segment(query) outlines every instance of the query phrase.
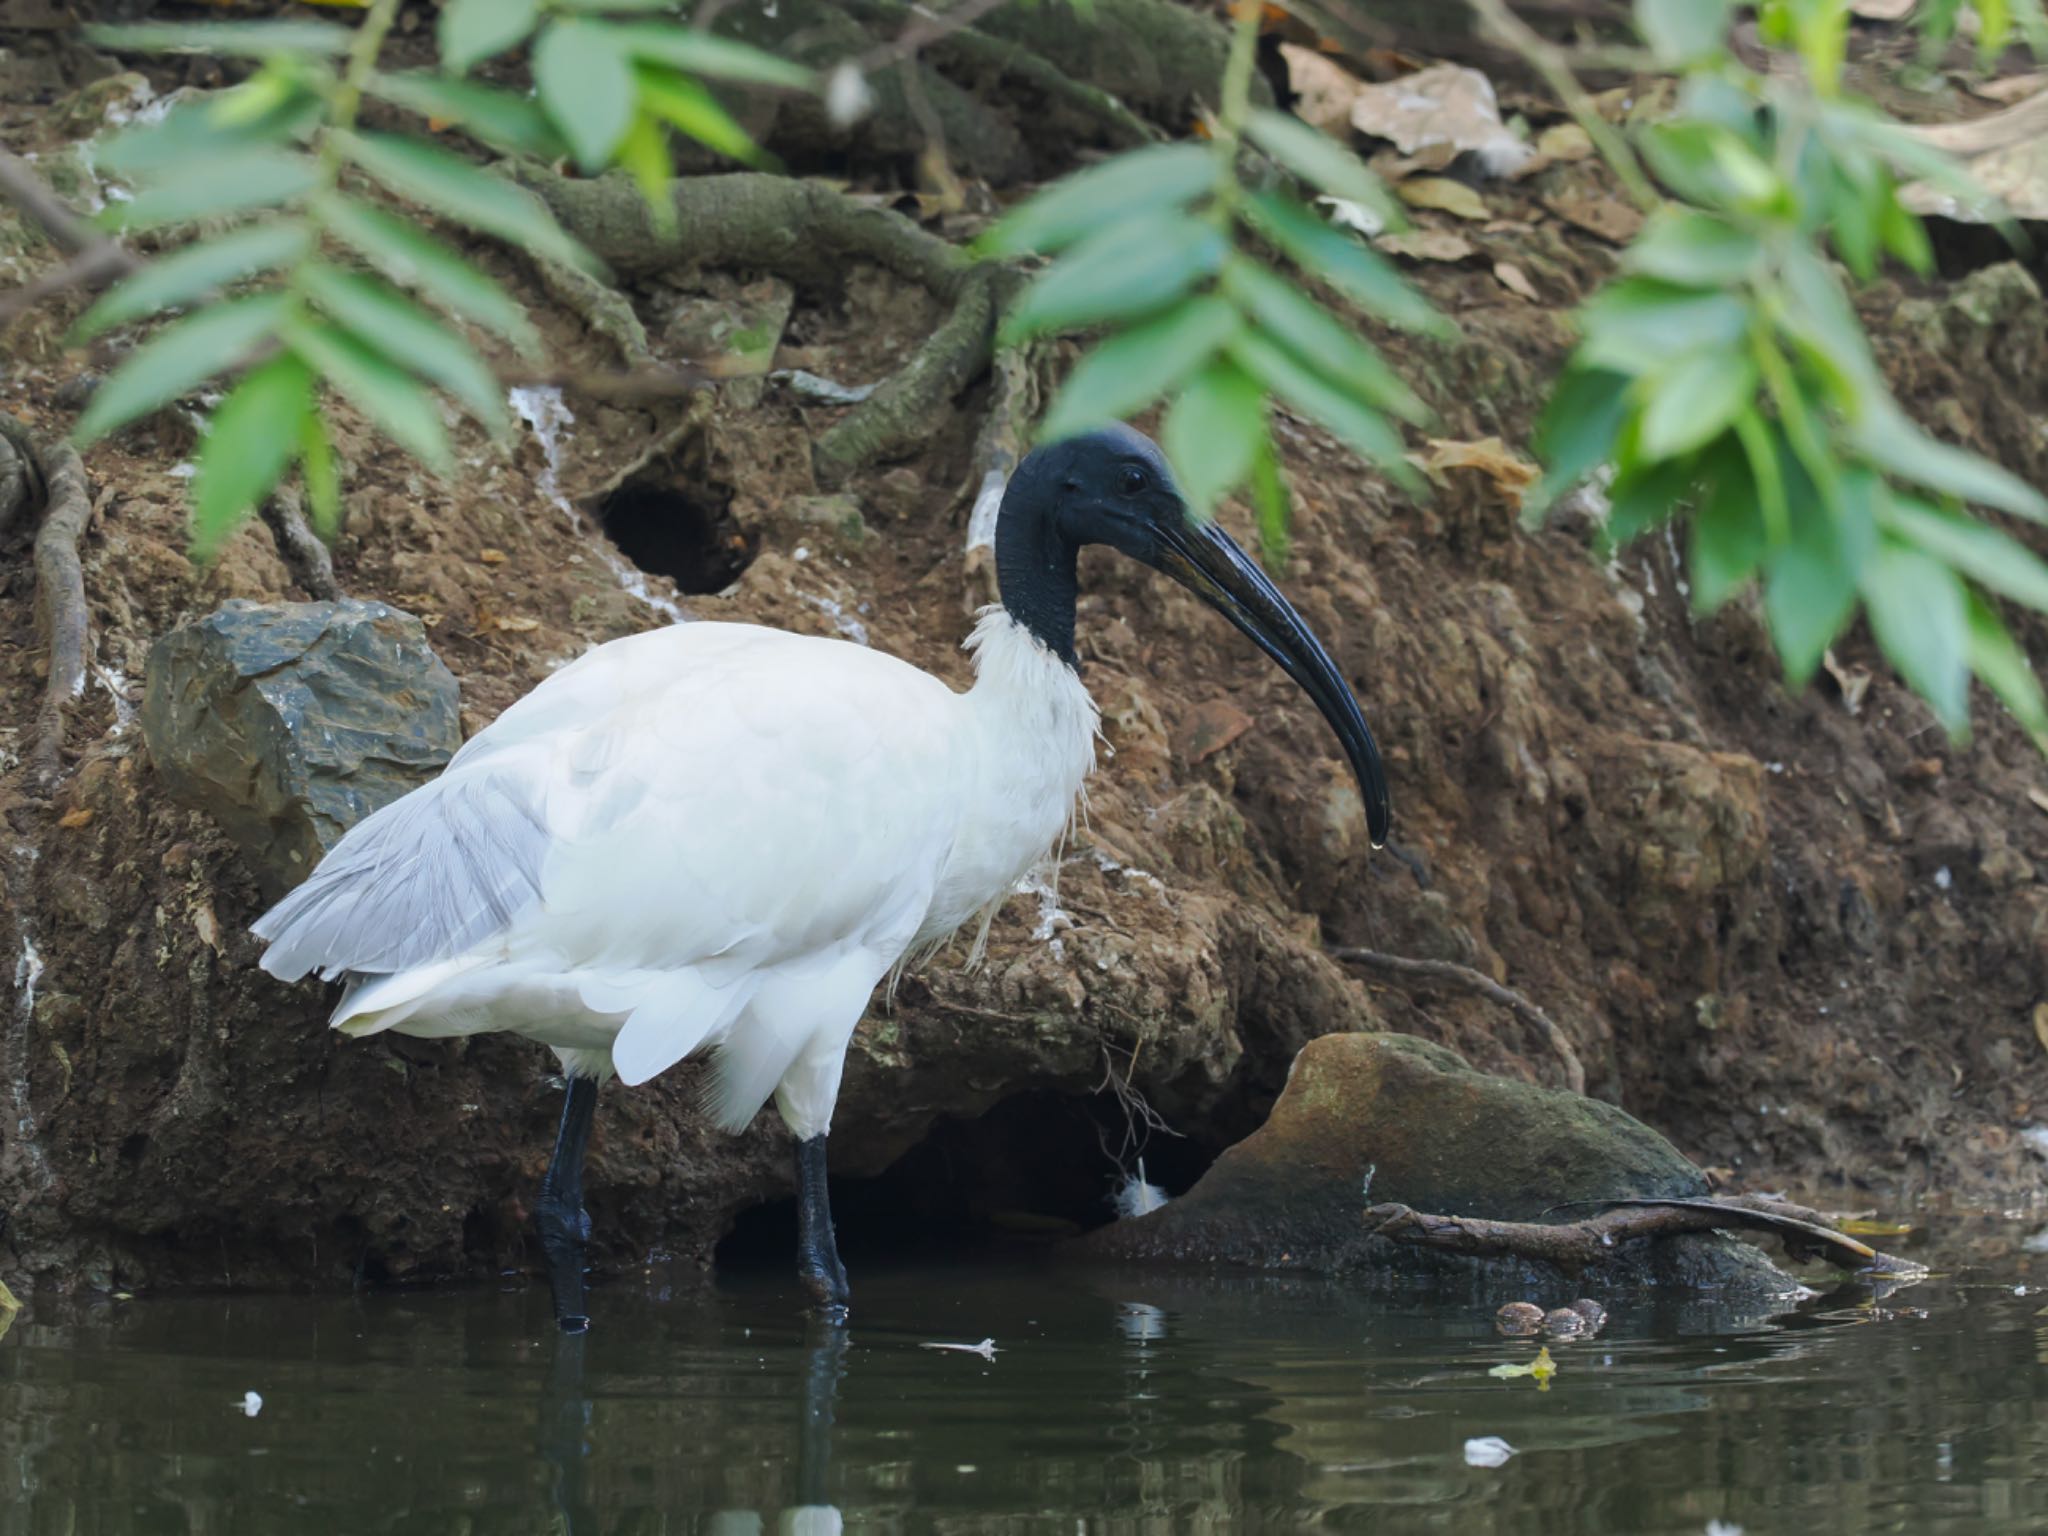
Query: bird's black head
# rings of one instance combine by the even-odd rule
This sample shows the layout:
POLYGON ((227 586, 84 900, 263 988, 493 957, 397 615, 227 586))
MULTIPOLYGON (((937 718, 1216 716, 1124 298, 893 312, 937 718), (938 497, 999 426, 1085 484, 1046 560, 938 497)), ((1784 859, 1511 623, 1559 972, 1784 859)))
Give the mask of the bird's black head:
POLYGON ((1328 653, 1272 582, 1216 522, 1193 518, 1158 447, 1140 432, 1119 424, 1040 447, 1026 457, 1006 487, 994 535, 1001 599, 1012 616, 1072 666, 1077 555, 1083 545, 1101 543, 1166 574, 1217 609, 1282 667, 1310 696, 1336 733, 1358 778, 1373 844, 1385 843, 1391 816, 1383 767, 1374 739, 1347 684, 1328 653))

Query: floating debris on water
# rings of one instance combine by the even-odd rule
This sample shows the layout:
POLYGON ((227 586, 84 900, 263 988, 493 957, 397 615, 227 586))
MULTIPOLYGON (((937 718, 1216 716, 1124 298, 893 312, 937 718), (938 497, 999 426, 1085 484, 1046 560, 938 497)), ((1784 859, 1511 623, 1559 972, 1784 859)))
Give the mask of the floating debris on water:
POLYGON ((1517 1451, 1504 1438, 1497 1436, 1467 1438, 1464 1444, 1464 1458, 1467 1465, 1482 1468, 1496 1468, 1504 1465, 1517 1451))
POLYGON ((264 1403, 262 1396, 254 1390, 246 1392, 236 1405, 238 1409, 248 1417, 253 1418, 260 1414, 264 1403))
POLYGON ((1490 1377, 1502 1379, 1520 1378, 1525 1376, 1534 1378, 1540 1390, 1547 1390, 1550 1379, 1557 1373, 1558 1369, 1546 1346, 1539 1350, 1537 1357, 1530 1364, 1508 1363, 1493 1367, 1487 1373, 1490 1377))
POLYGON ((957 1352, 975 1354, 986 1360, 993 1361, 998 1350, 992 1338, 986 1338, 977 1344, 950 1342, 922 1342, 919 1347, 927 1350, 957 1352))

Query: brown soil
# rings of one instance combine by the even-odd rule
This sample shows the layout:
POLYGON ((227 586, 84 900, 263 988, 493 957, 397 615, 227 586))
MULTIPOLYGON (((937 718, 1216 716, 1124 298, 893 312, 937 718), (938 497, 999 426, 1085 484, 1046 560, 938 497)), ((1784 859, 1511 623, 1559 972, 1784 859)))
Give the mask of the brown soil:
MULTIPOLYGON (((1297 549, 1284 583, 1349 673, 1390 757, 1398 838, 1427 876, 1367 851, 1355 792, 1314 709, 1225 625, 1175 587, 1107 554, 1086 560, 1079 644, 1110 747, 1052 901, 1020 894, 1005 907, 980 971, 944 952, 861 1027, 833 1141, 838 1174, 947 1163, 993 1205, 1085 1216, 1077 1187, 1112 1171, 1090 1132, 1121 1133, 1125 1082, 1184 1140, 1155 1135, 1147 1158, 1187 1174, 1259 1122, 1300 1045, 1327 1031, 1388 1027, 1452 1046, 1480 1068, 1555 1084, 1562 1073, 1543 1041, 1477 998, 1361 980, 1321 955, 1324 942, 1468 962, 1539 1000, 1585 1059, 1591 1087, 1753 1188, 1788 1183, 1835 1207, 1929 1196, 2008 1203, 2038 1190, 2041 1164, 2017 1132, 2048 1113, 2048 1061, 2029 1014, 2048 994, 2048 823, 2043 762, 1986 699, 1974 744, 1952 747, 1858 633, 1836 659, 1873 675, 1856 713, 1833 685, 1786 694, 1753 609, 1692 621, 1664 537, 1600 564, 1580 518, 1528 537, 1483 474, 1452 469, 1429 507, 1398 497, 1317 431, 1282 418, 1297 549)), ((543 1052, 508 1042, 337 1041, 315 987, 282 988, 254 970, 255 880, 209 820, 166 801, 129 717, 152 638, 230 597, 299 598, 260 524, 203 571, 184 555, 185 425, 169 412, 88 455, 99 514, 83 551, 99 680, 71 726, 72 770, 55 803, 10 802, 0 912, 11 994, 0 1021, 0 1199, 19 1271, 66 1284, 281 1284, 484 1273, 526 1260, 526 1213, 558 1111, 543 1052), (25 939, 41 958, 31 1006, 13 962, 25 939)), ((840 411, 743 384, 710 399, 699 431, 645 475, 690 500, 746 567, 729 591, 680 598, 690 614, 864 637, 963 686, 971 593, 961 553, 980 385, 916 458, 863 473, 848 487, 862 520, 816 502, 809 445, 840 411)), ((420 612, 461 687, 470 732, 583 648, 662 621, 619 586, 586 502, 579 528, 545 495, 546 461, 529 431, 495 446, 464 427, 461 477, 438 483, 343 415, 350 523, 334 554, 343 588, 420 612)), ((1520 446, 1568 338, 1565 312, 1612 269, 1614 248, 1545 211, 1542 186, 1487 191, 1499 222, 1468 235, 1485 257, 1416 274, 1466 334, 1452 346, 1388 345, 1442 416, 1440 436, 1520 446), (1520 299, 1493 276, 1494 259, 1519 265, 1543 301, 1520 299)), ((1907 403, 1935 426, 2048 484, 2048 338, 2037 288, 2009 264, 1921 293, 1883 285, 1866 304, 1907 403)), ((705 1129, 690 1066, 643 1090, 607 1093, 591 1161, 598 1250, 616 1266, 664 1253, 702 1264, 740 1211, 788 1192, 787 1137, 771 1115, 734 1141, 705 1129)), ((787 338, 809 370, 853 384, 881 377, 938 319, 929 296, 877 271, 853 271, 840 292, 799 291, 787 338)), ((613 477, 683 414, 681 405, 613 406, 573 397, 559 480, 571 499, 613 477)), ((70 424, 64 387, 90 364, 56 345, 75 302, 15 328, 0 407, 53 436, 70 424)), ((0 719, 26 726, 41 686, 31 567, 19 546, 0 558, 0 719)), ((509 253, 477 254, 527 297, 560 357, 593 368, 613 360, 509 253)), ((635 291, 652 337, 676 288, 718 297, 752 274, 676 274, 635 291)), ((15 112, 7 142, 33 148, 39 115, 15 112)), ((2023 627, 2036 660, 2048 657, 2048 628, 2023 627)))

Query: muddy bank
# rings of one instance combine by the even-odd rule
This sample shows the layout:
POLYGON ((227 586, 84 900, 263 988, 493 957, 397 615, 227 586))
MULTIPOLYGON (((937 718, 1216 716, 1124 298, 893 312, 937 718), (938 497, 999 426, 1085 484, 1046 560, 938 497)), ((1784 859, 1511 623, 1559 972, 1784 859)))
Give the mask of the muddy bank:
MULTIPOLYGON (((1431 506, 1400 499, 1316 431, 1281 419, 1298 520, 1287 586, 1347 670, 1389 754, 1404 864, 1368 853, 1356 798, 1323 723, 1290 683, 1190 597, 1111 555, 1085 560, 1078 644, 1110 748, 1057 874, 1007 904, 978 972, 958 945, 912 976, 857 1034, 832 1149, 837 1174, 864 1180, 943 1142, 950 1222, 1024 1213, 1071 1226, 1101 1220, 1116 1153, 1143 1139, 1150 1174, 1180 1187, 1263 1118, 1302 1043, 1325 1032, 1389 1028, 1453 1047, 1479 1068, 1557 1085, 1564 1069, 1541 1037, 1479 998, 1347 973, 1326 944, 1466 962, 1540 1000, 1585 1064, 1590 1088, 1752 1188, 1788 1185, 1834 1208, 1915 1198, 2030 1199, 2042 1164, 2021 1132, 2048 1114, 2048 1063, 2028 1014, 2048 993, 2048 819, 2029 798, 2048 778, 2022 737, 1984 702, 1976 742, 1954 749, 1858 635, 1836 651, 1838 681, 1786 696, 1752 610, 1694 624, 1668 540, 1595 561, 1583 516, 1531 538, 1484 470, 1443 467, 1431 506)), ((0 931, 12 954, 0 1041, 0 1198, 18 1271, 70 1284, 311 1284, 493 1272, 527 1260, 526 1214, 558 1108, 543 1053, 511 1043, 331 1040, 317 988, 282 988, 254 971, 258 879, 213 821, 171 801, 134 724, 151 643, 227 600, 304 597, 260 524, 202 571, 183 552, 191 418, 173 410, 95 449, 86 462, 98 511, 83 548, 94 660, 57 799, 8 803, 0 931)), ((986 592, 963 553, 986 379, 908 456, 820 485, 811 447, 846 411, 778 382, 742 381, 680 404, 523 393, 518 431, 496 444, 455 421, 464 473, 438 483, 341 415, 351 521, 333 556, 343 590, 415 613, 458 684, 466 733, 586 646, 686 615, 757 622, 879 646, 965 685, 959 641, 986 592)), ((1465 336, 1442 347, 1385 338, 1389 354, 1441 414, 1440 438, 1521 445, 1567 337, 1564 313, 1612 269, 1614 248, 1550 210, 1555 187, 1490 189, 1494 220, 1469 256, 1415 274, 1465 336), (1504 287, 1495 262, 1513 261, 1541 302, 1504 287)), ((1903 398, 1929 422, 2047 483, 2048 335, 2034 279, 2001 263, 1924 290, 1884 284, 1865 299, 1903 398)), ((788 1192, 787 1137, 770 1116, 736 1141, 704 1129, 693 1067, 602 1104, 588 1178, 598 1254, 615 1267, 663 1254, 702 1264, 740 1212, 788 1192)), ((945 316, 930 290, 859 262, 838 280, 709 269, 648 272, 630 292, 652 347, 723 317, 778 317, 781 365, 847 384, 873 383, 907 360, 945 316)), ((0 408, 52 436, 69 426, 86 362, 56 344, 76 303, 32 316, 13 332, 0 408)), ((0 552, 0 718, 23 729, 41 688, 30 570, 19 540, 0 552)), ((479 247, 572 367, 609 366, 617 349, 510 253, 479 247)), ((0 219, 0 256, 21 276, 53 259, 28 231, 0 219)), ((57 156, 54 128, 15 107, 8 128, 57 156)))

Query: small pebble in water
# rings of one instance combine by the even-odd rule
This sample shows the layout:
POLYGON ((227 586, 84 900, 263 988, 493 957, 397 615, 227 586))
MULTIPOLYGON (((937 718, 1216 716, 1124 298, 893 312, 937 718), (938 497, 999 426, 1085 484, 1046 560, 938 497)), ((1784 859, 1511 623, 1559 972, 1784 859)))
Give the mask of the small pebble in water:
POLYGON ((1510 1336, 1530 1336, 1542 1331, 1546 1317, 1541 1308, 1527 1302, 1512 1302, 1502 1306, 1495 1315, 1496 1329, 1503 1334, 1510 1336))

